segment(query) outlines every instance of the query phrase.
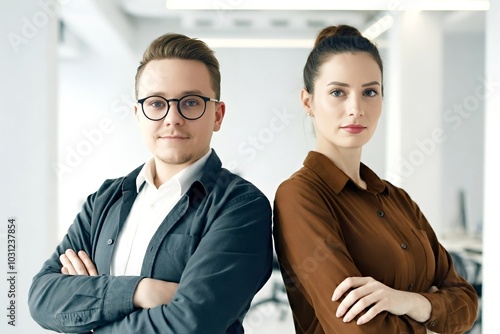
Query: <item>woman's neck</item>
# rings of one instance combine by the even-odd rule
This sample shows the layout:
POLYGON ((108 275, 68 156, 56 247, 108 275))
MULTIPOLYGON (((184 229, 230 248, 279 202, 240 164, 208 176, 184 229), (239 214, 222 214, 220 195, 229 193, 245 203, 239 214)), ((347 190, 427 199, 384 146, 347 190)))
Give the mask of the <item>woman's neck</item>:
POLYGON ((325 148, 318 145, 317 150, 320 153, 328 157, 331 161, 357 184, 362 188, 366 190, 366 183, 361 179, 360 172, 360 168, 361 156, 362 148, 351 148, 347 149, 335 147, 331 147, 325 148))

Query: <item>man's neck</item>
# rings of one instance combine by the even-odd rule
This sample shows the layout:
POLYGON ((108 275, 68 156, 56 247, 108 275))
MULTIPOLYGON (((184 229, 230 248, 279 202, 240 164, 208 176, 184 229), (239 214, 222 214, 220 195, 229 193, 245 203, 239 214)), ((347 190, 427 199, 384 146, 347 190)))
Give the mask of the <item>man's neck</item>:
POLYGON ((158 188, 163 184, 168 181, 174 176, 181 171, 189 166, 189 164, 181 164, 177 165, 169 164, 155 158, 155 166, 154 185, 158 188))

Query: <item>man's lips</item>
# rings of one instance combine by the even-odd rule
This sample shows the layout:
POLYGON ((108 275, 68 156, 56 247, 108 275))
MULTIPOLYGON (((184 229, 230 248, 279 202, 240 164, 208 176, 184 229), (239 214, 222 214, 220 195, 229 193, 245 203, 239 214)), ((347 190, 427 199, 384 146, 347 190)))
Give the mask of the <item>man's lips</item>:
POLYGON ((177 140, 188 139, 189 137, 189 136, 181 134, 167 134, 163 135, 159 135, 157 138, 159 139, 172 140, 177 140))
POLYGON ((358 124, 348 124, 350 125, 342 126, 341 128, 350 133, 356 134, 361 132, 366 129, 366 127, 362 125, 358 124))

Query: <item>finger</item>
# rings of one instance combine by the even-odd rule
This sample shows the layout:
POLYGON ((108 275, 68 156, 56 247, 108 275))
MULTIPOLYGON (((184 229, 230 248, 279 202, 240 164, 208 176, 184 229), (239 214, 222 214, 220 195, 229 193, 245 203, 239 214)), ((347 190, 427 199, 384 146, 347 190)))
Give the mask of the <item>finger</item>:
MULTIPOLYGON (((362 310, 366 310, 366 313, 359 317, 357 323, 359 325, 365 324, 371 320, 377 315, 383 311, 388 311, 388 306, 389 301, 392 297, 388 296, 387 292, 380 290, 372 290, 368 295, 358 302, 363 309, 357 314, 360 314, 362 310)), ((399 314, 391 312, 394 314, 399 315, 399 314)))
POLYGON ((59 258, 63 268, 66 268, 67 274, 70 275, 77 275, 77 273, 68 257, 67 256, 66 254, 61 254, 59 258))
POLYGON ((344 316, 343 321, 348 322, 355 318, 359 314, 377 301, 373 291, 366 286, 363 286, 350 292, 338 307, 337 312, 338 317, 344 316))
POLYGON ((90 258, 86 253, 86 252, 81 250, 81 251, 78 252, 78 256, 79 258, 83 263, 87 271, 90 276, 97 276, 98 274, 97 270, 94 264, 90 258))
POLYGON ((334 292, 332 296, 332 300, 335 301, 339 299, 342 296, 350 289, 358 287, 364 284, 368 281, 369 278, 365 277, 350 277, 348 278, 347 278, 338 285, 334 292))
POLYGON ((73 267, 76 273, 76 275, 88 275, 87 269, 86 268, 84 264, 80 259, 76 253, 71 249, 67 249, 65 253, 69 260, 70 260, 73 267))
POLYGON ((429 293, 433 293, 439 291, 439 289, 435 286, 431 286, 431 287, 428 291, 429 293))
POLYGON ((62 267, 61 269, 61 273, 65 275, 69 275, 69 272, 67 268, 66 267, 62 267))
POLYGON ((383 311, 383 308, 379 307, 376 307, 379 305, 377 304, 372 307, 363 315, 358 319, 357 324, 357 325, 361 325, 366 323, 373 319, 376 315, 383 311))
MULTIPOLYGON (((373 288, 369 285, 370 279, 358 278, 348 278, 338 286, 342 289, 346 288, 341 286, 342 284, 347 283, 350 290, 352 289, 345 297, 337 308, 336 317, 343 317, 348 310, 360 299, 364 297, 373 291, 373 288)), ((354 317, 350 317, 351 320, 354 317)))

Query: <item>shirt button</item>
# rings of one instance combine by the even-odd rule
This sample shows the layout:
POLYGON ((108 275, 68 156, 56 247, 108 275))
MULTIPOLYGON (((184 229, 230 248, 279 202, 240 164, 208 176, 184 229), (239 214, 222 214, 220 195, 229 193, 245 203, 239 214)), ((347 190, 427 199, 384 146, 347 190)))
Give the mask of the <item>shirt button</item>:
POLYGON ((412 291, 414 288, 414 284, 413 283, 409 283, 408 288, 409 291, 412 291))
POLYGON ((385 214, 384 213, 382 210, 378 210, 377 213, 378 216, 380 217, 384 217, 385 214))
POLYGON ((111 245, 113 243, 113 239, 108 239, 107 242, 108 245, 111 245))
POLYGON ((408 246, 407 245, 406 243, 401 243, 402 250, 403 249, 405 249, 406 250, 408 246))

